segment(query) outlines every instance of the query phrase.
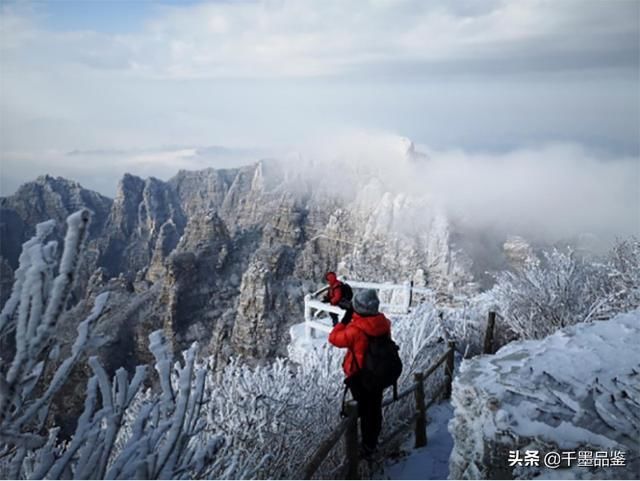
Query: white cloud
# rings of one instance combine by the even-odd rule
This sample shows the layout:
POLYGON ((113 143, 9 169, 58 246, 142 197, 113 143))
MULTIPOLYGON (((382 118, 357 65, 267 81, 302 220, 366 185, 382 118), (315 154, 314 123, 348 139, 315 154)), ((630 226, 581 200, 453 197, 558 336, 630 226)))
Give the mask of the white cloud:
MULTIPOLYGON (((51 28, 46 15, 55 15, 55 3, 4 2, 0 8, 0 154, 4 192, 44 172, 90 179, 104 174, 119 177, 124 169, 152 173, 154 161, 166 177, 189 164, 188 157, 155 155, 163 145, 193 145, 262 146, 278 149, 319 133, 353 127, 399 132, 436 148, 501 151, 565 140, 613 151, 637 153, 640 124, 638 80, 640 3, 634 0, 610 2, 581 0, 483 1, 372 0, 365 2, 290 0, 180 4, 153 8, 137 30, 117 34, 117 28, 99 29, 100 18, 76 28, 51 28), (73 150, 120 149, 128 154, 115 159, 110 173, 97 157, 75 168, 64 153, 73 150), (144 169, 129 153, 153 150, 144 169)), ((101 181, 106 193, 114 182, 101 181)))
MULTIPOLYGON (((436 150, 425 146, 416 146, 417 155, 407 156, 408 139, 389 133, 362 130, 316 141, 301 147, 299 156, 291 157, 294 162, 306 161, 301 168, 315 185, 333 186, 337 195, 355 195, 354 189, 367 183, 369 178, 381 179, 384 190, 428 198, 431 203, 445 209, 463 228, 488 233, 517 234, 536 241, 555 242, 586 234, 595 236, 603 248, 618 236, 640 235, 640 159, 629 157, 604 158, 575 144, 547 144, 532 148, 521 148, 501 154, 470 152, 459 149, 436 150), (350 177, 355 172, 357 181, 350 177)), ((420 225, 422 219, 416 218, 415 225, 420 225)))
MULTIPOLYGON (((55 65, 61 58, 93 68, 115 69, 139 75, 175 78, 266 77, 335 75, 366 71, 371 67, 401 62, 419 65, 444 63, 452 66, 460 62, 485 60, 499 63, 515 55, 536 60, 526 67, 534 70, 548 58, 582 56, 582 67, 599 65, 602 53, 620 54, 620 48, 635 48, 623 44, 638 35, 638 2, 544 1, 512 2, 423 2, 418 0, 391 2, 363 2, 284 0, 255 2, 219 2, 160 8, 140 32, 125 34, 101 34, 85 30, 77 32, 51 32, 39 27, 38 16, 31 11, 21 16, 6 5, 3 10, 5 49, 17 49, 55 65), (42 54, 42 50, 56 54, 51 59, 42 54)), ((625 60, 634 63, 633 55, 625 60)))
POLYGON ((155 177, 163 180, 167 180, 177 174, 180 169, 195 170, 211 167, 221 168, 234 167, 251 164, 273 152, 265 150, 242 148, 227 148, 218 146, 196 147, 175 146, 162 148, 117 150, 117 149, 66 152, 54 150, 23 152, 11 151, 3 152, 0 173, 0 195, 11 195, 22 183, 34 180, 37 176, 46 174, 65 177, 79 182, 85 187, 109 196, 114 196, 118 181, 125 172, 144 177, 155 177))

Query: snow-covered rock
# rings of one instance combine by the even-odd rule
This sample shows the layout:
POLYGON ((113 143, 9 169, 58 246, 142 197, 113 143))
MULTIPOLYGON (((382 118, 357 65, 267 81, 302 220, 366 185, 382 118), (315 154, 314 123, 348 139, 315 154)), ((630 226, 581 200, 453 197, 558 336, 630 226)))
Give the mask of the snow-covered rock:
POLYGON ((616 479, 635 478, 640 472, 640 359, 637 352, 640 341, 640 309, 605 321, 578 324, 561 330, 542 340, 517 342, 507 345, 492 356, 482 356, 464 361, 454 382, 452 400, 455 410, 449 428, 454 438, 455 445, 450 461, 450 477, 454 479, 530 479, 538 477, 569 477, 573 479, 616 479), (625 453, 625 466, 588 467, 578 464, 577 458, 556 469, 545 467, 544 456, 551 451, 560 452, 607 452, 607 458, 611 459, 611 452, 620 451, 625 453), (523 455, 527 449, 539 451, 539 466, 509 466, 509 451, 516 450, 523 455))
POLYGON ((526 265, 527 262, 530 262, 536 259, 534 251, 530 243, 520 236, 512 235, 507 238, 503 245, 503 250, 507 260, 512 267, 521 268, 526 265))

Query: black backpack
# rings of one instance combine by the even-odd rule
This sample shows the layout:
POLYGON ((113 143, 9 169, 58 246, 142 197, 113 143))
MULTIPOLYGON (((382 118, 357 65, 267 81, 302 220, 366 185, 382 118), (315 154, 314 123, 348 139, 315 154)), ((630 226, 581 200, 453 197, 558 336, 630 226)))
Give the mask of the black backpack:
MULTIPOLYGON (((381 389, 383 390, 388 387, 393 386, 393 399, 398 400, 397 383, 403 367, 399 354, 399 346, 392 340, 390 335, 374 336, 367 335, 368 343, 363 368, 359 367, 355 354, 352 350, 352 355, 355 362, 359 369, 357 376, 361 378, 362 386, 368 391, 381 389)), ((343 394, 341 416, 346 416, 345 403, 347 390, 350 384, 350 378, 345 379, 345 388, 343 394)))
POLYGON ((360 374, 363 387, 368 390, 373 390, 384 389, 393 385, 394 391, 394 399, 397 399, 397 381, 402 371, 403 366, 399 354, 399 348, 389 335, 375 336, 367 336, 368 340, 368 346, 365 354, 364 365, 360 370, 360 374))
POLYGON ((344 299, 351 301, 353 298, 353 291, 350 285, 346 283, 342 282, 340 287, 341 291, 341 298, 344 299))

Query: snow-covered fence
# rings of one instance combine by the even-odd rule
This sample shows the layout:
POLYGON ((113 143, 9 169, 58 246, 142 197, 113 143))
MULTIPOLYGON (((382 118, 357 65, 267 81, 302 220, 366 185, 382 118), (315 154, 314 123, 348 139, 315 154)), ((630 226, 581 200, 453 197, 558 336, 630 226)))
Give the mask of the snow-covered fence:
MULTIPOLYGON (((434 293, 429 289, 413 287, 413 282, 407 281, 401 284, 365 282, 365 281, 346 280, 342 281, 347 283, 354 289, 372 289, 376 290, 381 301, 379 309, 383 312, 396 315, 404 315, 409 314, 414 293, 433 297, 434 293)), ((325 287, 313 293, 305 295, 304 302, 305 331, 308 338, 313 337, 316 330, 328 333, 332 330, 332 325, 328 317, 321 318, 322 313, 337 314, 340 318, 345 314, 345 310, 321 301, 316 298, 329 289, 325 287)))
POLYGON ((380 310, 395 314, 405 314, 409 312, 412 298, 412 294, 415 289, 412 282, 407 281, 402 284, 378 283, 349 280, 344 280, 355 289, 372 289, 376 290, 381 301, 380 310))
MULTIPOLYGON (((406 422, 402 424, 380 442, 382 446, 391 442, 401 433, 413 426, 415 434, 415 448, 427 445, 427 423, 426 410, 441 397, 445 399, 451 397, 454 366, 455 345, 454 341, 449 341, 447 350, 425 371, 413 373, 414 382, 399 393, 396 398, 388 398, 382 403, 383 408, 391 405, 413 394, 415 401, 415 414, 406 422), (444 363, 445 381, 427 403, 425 397, 425 380, 435 372, 444 363)), ((346 479, 358 479, 359 457, 357 446, 357 401, 350 401, 346 407, 347 417, 323 440, 305 465, 300 475, 300 479, 311 479, 327 456, 344 435, 345 456, 344 473, 346 479)))

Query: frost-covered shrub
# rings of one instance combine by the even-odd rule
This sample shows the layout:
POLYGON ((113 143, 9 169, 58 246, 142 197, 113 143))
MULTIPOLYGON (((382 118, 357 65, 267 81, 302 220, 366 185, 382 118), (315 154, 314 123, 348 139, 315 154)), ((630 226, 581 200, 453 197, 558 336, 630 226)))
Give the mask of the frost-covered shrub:
POLYGON ((321 349, 310 353, 306 363, 298 366, 285 359, 278 359, 269 364, 251 367, 238 360, 232 360, 221 373, 207 376, 207 384, 209 401, 206 407, 207 429, 225 434, 236 451, 243 454, 245 461, 253 459, 262 461, 259 478, 295 478, 309 454, 339 421, 341 379, 338 355, 328 349, 321 349))
POLYGON ((71 289, 90 216, 88 211, 80 211, 67 218, 68 228, 58 274, 55 276, 57 242, 45 242, 55 227, 53 220, 37 224, 35 236, 24 243, 11 295, 0 313, 0 337, 5 348, 0 361, 0 457, 4 462, 1 466, 7 477, 23 476, 24 462, 28 457, 33 465, 33 451, 44 447, 51 447, 55 444, 56 432, 50 432, 48 436, 41 434, 53 396, 57 393, 65 382, 89 341, 89 326, 100 316, 107 295, 97 298, 94 309, 87 319, 79 324, 78 335, 70 356, 60 364, 45 386, 43 382, 47 363, 57 356, 58 346, 51 343, 52 335, 71 289))
POLYGON ((640 283, 640 248, 637 238, 617 244, 608 256, 601 261, 590 260, 576 255, 572 250, 562 252, 556 249, 544 253, 542 259, 530 260, 522 269, 514 271, 504 271, 496 275, 496 284, 490 293, 495 299, 505 323, 517 336, 524 339, 545 337, 560 328, 580 322, 608 318, 618 312, 630 310, 640 305, 639 287, 640 283))
POLYGON ((612 313, 622 312, 626 312, 640 306, 640 239, 634 237, 630 239, 617 242, 613 248, 608 258, 608 265, 609 275, 611 282, 613 295, 608 305, 609 309, 612 313))
MULTIPOLYGON (((497 310, 497 304, 496 299, 492 291, 486 291, 464 299, 458 306, 441 306, 440 311, 442 315, 442 326, 447 335, 447 339, 455 340, 457 350, 467 358, 482 352, 485 333, 486 333, 488 312, 497 310)), ((500 338, 502 333, 498 330, 495 334, 500 338)))

